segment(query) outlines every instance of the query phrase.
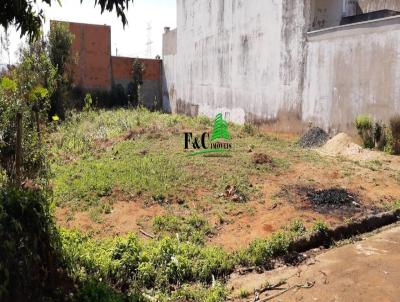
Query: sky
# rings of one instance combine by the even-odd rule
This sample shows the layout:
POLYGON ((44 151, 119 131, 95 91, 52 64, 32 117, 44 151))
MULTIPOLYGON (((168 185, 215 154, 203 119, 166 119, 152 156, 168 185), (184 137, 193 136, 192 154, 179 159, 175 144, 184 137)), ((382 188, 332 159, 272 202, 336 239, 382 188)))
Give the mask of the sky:
MULTIPOLYGON (((118 56, 141 57, 154 57, 162 54, 162 36, 165 26, 176 28, 176 0, 135 0, 134 5, 130 4, 128 11, 126 13, 128 22, 124 30, 121 20, 118 19, 115 12, 109 13, 108 12, 100 13, 100 7, 94 7, 94 0, 84 0, 82 4, 77 0, 61 0, 62 6, 61 8, 56 1, 52 1, 53 3, 51 7, 45 4, 40 4, 40 6, 45 12, 46 19, 44 27, 45 34, 48 32, 50 20, 56 20, 97 24, 105 24, 111 26, 112 45, 112 56, 118 52, 118 56), (150 35, 152 43, 151 48, 151 55, 149 56, 147 50, 147 45, 149 33, 147 29, 150 23, 151 27, 150 35)), ((11 43, 10 58, 11 63, 15 63, 17 59, 17 50, 23 40, 13 27, 9 30, 11 43)), ((4 51, 0 53, 0 63, 4 64, 8 63, 8 55, 4 51)))

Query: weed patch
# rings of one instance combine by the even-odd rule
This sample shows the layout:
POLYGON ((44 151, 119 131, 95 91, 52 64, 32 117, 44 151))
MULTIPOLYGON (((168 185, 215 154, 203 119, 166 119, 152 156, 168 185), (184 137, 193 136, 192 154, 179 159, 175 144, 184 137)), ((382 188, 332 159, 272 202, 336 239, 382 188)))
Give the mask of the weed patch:
POLYGON ((173 236, 177 234, 181 240, 185 241, 189 241, 197 243, 203 243, 204 237, 212 234, 212 230, 207 221, 204 219, 196 215, 192 215, 188 217, 181 217, 173 215, 165 215, 163 216, 156 216, 153 220, 153 226, 156 232, 160 235, 164 236, 169 235, 173 236))

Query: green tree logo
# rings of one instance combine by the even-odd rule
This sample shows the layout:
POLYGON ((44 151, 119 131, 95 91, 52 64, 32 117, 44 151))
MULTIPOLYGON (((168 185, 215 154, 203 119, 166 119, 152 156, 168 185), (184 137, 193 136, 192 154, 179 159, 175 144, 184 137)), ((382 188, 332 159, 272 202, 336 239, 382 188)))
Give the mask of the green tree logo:
POLYGON ((211 142, 221 139, 229 140, 230 139, 230 135, 228 131, 228 124, 223 118, 222 113, 219 113, 216 117, 214 121, 214 126, 212 132, 211 138, 211 142))

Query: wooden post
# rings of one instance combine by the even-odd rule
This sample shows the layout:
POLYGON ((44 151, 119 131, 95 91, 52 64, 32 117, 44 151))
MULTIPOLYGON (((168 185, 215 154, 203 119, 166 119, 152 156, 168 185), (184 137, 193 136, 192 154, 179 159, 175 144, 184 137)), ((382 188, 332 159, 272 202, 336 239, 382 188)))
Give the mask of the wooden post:
POLYGON ((17 129, 16 138, 16 149, 15 160, 16 178, 16 182, 17 186, 21 186, 21 176, 22 156, 22 115, 19 111, 16 116, 16 131, 17 129))
POLYGON ((40 149, 41 147, 41 134, 40 127, 39 114, 38 110, 35 110, 35 115, 36 125, 38 137, 38 145, 40 149))

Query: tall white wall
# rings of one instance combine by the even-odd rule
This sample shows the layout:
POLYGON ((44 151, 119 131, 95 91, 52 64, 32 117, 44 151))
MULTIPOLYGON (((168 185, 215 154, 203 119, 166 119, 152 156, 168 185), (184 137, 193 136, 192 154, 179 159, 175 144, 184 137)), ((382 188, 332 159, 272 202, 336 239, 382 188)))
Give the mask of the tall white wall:
POLYGON ((165 92, 169 97, 170 106, 173 111, 212 116, 221 111, 228 120, 242 123, 247 120, 258 121, 274 121, 285 119, 295 119, 294 123, 299 121, 300 117, 298 113, 301 106, 302 78, 304 63, 304 49, 306 24, 304 14, 305 10, 303 1, 281 0, 177 0, 178 9, 177 54, 164 55, 164 71, 166 76, 167 88, 165 92))
POLYGON ((358 114, 369 114, 378 120, 388 121, 393 115, 400 112, 400 16, 385 19, 350 25, 339 28, 308 34, 308 50, 302 110, 302 117, 304 121, 313 123, 335 132, 353 129, 352 123, 358 114))
POLYGON ((400 108, 400 17, 393 17, 320 30, 307 33, 315 24, 316 12, 323 13, 320 20, 331 20, 336 27, 342 14, 350 14, 348 7, 357 5, 357 10, 368 11, 373 4, 375 9, 386 8, 393 0, 348 0, 345 7, 342 0, 178 0, 178 31, 169 31, 164 36, 164 108, 173 112, 195 115, 202 114, 212 117, 221 112, 228 120, 240 123, 248 121, 263 123, 284 131, 302 131, 311 123, 333 132, 353 130, 353 119, 359 114, 370 114, 376 118, 387 122, 400 108))

